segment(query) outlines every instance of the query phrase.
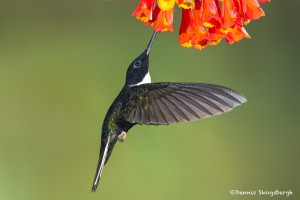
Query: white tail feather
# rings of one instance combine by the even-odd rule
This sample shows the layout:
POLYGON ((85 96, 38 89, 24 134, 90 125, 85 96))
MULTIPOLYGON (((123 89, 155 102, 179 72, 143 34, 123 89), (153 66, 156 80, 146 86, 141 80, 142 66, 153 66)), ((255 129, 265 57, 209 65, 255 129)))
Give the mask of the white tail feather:
POLYGON ((97 185, 101 176, 103 170, 107 155, 108 149, 108 148, 110 141, 111 135, 109 135, 107 141, 104 151, 103 158, 102 156, 101 164, 96 177, 93 185, 97 187, 97 185))

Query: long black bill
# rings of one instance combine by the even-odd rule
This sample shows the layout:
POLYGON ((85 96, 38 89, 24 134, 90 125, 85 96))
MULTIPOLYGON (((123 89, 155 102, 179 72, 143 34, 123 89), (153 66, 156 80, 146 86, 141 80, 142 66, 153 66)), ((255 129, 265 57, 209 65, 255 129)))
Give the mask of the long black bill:
POLYGON ((157 34, 157 33, 155 30, 154 33, 153 33, 150 41, 147 47, 146 51, 146 55, 148 56, 150 52, 151 47, 155 38, 157 34))

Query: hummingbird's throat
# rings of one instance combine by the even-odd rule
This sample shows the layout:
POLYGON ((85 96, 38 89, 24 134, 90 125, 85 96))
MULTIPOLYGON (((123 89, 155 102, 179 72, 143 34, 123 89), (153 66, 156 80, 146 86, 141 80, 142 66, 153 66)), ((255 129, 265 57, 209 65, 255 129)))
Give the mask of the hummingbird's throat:
POLYGON ((145 76, 142 81, 138 83, 133 85, 134 86, 141 85, 142 84, 151 83, 151 77, 149 71, 148 72, 145 76))

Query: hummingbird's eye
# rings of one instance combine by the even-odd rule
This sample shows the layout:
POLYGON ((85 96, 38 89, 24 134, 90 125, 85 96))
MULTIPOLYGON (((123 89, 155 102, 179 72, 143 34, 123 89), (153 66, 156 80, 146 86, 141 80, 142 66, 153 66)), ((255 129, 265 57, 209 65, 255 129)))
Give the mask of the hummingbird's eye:
POLYGON ((141 65, 141 61, 137 60, 139 61, 135 61, 134 66, 135 67, 139 67, 141 65))

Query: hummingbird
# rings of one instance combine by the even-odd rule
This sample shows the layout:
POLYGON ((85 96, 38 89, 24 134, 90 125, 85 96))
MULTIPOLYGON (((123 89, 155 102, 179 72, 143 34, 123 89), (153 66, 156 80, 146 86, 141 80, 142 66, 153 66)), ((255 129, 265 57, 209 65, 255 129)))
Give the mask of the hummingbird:
POLYGON ((96 191, 104 166, 107 162, 117 141, 124 141, 129 130, 135 125, 166 125, 197 120, 221 114, 229 111, 247 101, 244 95, 232 89, 222 86, 204 83, 172 82, 163 82, 151 83, 151 79, 149 71, 149 53, 157 32, 154 32, 148 45, 141 55, 131 62, 127 70, 126 79, 125 84, 120 92, 108 110, 102 125, 101 145, 99 159, 97 168, 92 188, 93 193, 96 191))

